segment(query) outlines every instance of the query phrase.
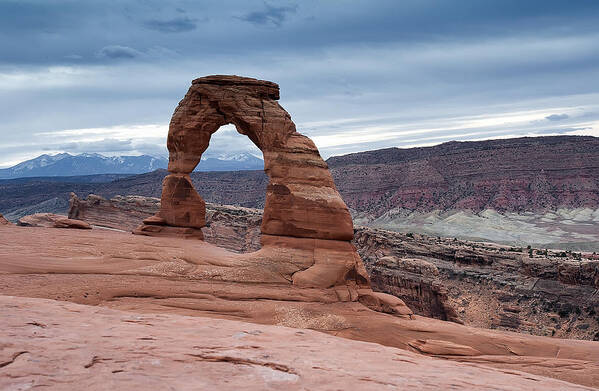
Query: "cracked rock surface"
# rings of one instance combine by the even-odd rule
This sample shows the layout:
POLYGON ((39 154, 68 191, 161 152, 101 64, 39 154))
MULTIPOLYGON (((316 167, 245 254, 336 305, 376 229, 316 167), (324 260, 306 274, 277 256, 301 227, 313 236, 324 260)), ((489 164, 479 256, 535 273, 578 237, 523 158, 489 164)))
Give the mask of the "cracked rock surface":
POLYGON ((0 389, 12 390, 33 388, 103 390, 166 389, 187 390, 208 389, 231 390, 358 390, 405 389, 433 390, 446 389, 490 390, 590 390, 585 387, 512 370, 499 370, 481 366, 433 359, 403 350, 370 343, 346 340, 313 331, 252 324, 235 321, 161 314, 138 314, 50 300, 0 296, 0 326, 3 332, 0 336, 0 389))

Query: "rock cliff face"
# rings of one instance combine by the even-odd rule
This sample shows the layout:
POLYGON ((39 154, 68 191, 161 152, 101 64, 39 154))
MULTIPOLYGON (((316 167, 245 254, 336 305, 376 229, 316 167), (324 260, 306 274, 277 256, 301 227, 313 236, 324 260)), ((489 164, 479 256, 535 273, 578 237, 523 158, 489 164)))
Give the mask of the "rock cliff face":
POLYGON ((392 209, 402 209, 428 212, 434 210, 467 210, 479 211, 490 209, 502 212, 514 212, 586 207, 599 209, 599 139, 594 137, 570 136, 556 136, 468 142, 451 142, 432 147, 403 149, 392 148, 333 157, 327 160, 341 194, 350 208, 360 212, 367 212, 377 217, 392 209))
POLYGON ((416 313, 485 328, 509 330, 539 335, 595 340, 599 340, 599 259, 595 255, 546 250, 509 247, 486 243, 461 241, 414 234, 405 234, 363 227, 357 227, 354 241, 369 273, 373 288, 402 298, 416 313))
MULTIPOLYGON (((364 263, 374 289, 397 296, 406 302, 413 311, 420 315, 476 326, 566 338, 599 339, 599 256, 559 251, 531 249, 439 238, 415 234, 404 234, 364 227, 356 227, 354 243, 364 263)), ((205 241, 236 252, 257 251, 260 247, 261 210, 207 203, 207 227, 202 228, 205 241)), ((95 225, 130 231, 143 219, 155 213, 159 207, 159 200, 137 196, 119 197, 107 200, 97 196, 71 203, 84 213, 75 215, 95 225)))
MULTIPOLYGON (((599 188, 598 137, 552 136, 475 142, 447 143, 432 147, 403 149, 394 148, 329 158, 327 162, 340 193, 350 208, 356 224, 404 232, 417 232, 434 236, 456 237, 467 240, 488 240, 504 244, 599 251, 599 188)), ((133 194, 161 197, 161 184, 168 172, 157 171, 108 183, 50 183, 40 179, 28 181, 0 181, 0 210, 11 221, 35 212, 64 213, 58 208, 43 204, 52 198, 65 199, 71 190, 83 195, 94 193, 109 198, 119 194, 133 194), (21 214, 15 218, 12 212, 39 204, 41 209, 21 214)), ((209 202, 264 209, 269 177, 262 171, 233 172, 190 173, 191 182, 201 197, 209 202)))

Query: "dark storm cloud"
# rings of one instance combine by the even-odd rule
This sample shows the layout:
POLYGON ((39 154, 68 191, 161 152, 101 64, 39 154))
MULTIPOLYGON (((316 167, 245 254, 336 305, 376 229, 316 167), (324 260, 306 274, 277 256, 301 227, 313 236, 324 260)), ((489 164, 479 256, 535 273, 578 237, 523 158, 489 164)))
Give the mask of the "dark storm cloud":
POLYGON ((264 2, 264 10, 250 12, 238 17, 238 19, 257 25, 266 25, 270 24, 275 26, 280 27, 290 14, 296 13, 297 9, 297 5, 276 7, 264 2))
POLYGON ((552 114, 544 118, 550 121, 561 121, 569 118, 570 117, 566 114, 552 114))
POLYGON ((142 24, 149 29, 159 31, 165 33, 175 33, 186 32, 194 30, 197 28, 197 20, 186 17, 178 17, 168 20, 158 20, 156 19, 147 21, 142 24))
POLYGON ((142 55, 142 53, 130 47, 117 45, 110 45, 105 47, 104 47, 97 52, 97 57, 101 58, 120 59, 129 58, 133 58, 138 57, 142 55))
POLYGON ((492 1, 464 0, 460 1, 418 0, 343 1, 304 1, 299 5, 290 1, 265 2, 259 1, 225 0, 214 2, 140 0, 124 0, 106 5, 105 1, 91 0, 80 2, 69 0, 40 1, 30 0, 0 0, 0 64, 63 64, 67 55, 81 54, 83 62, 97 63, 99 59, 92 54, 104 47, 115 44, 131 47, 143 52, 154 46, 165 47, 193 58, 222 53, 274 53, 278 56, 293 53, 309 54, 339 45, 376 46, 398 42, 409 47, 418 44, 440 42, 472 42, 496 37, 553 36, 574 36, 597 31, 596 15, 599 10, 599 2, 581 0, 569 5, 561 1, 492 1), (279 27, 276 35, 269 29, 256 29, 255 25, 279 27), (178 34, 163 33, 186 33, 186 39, 180 39, 178 34), (197 23, 209 19, 210 23, 197 23))

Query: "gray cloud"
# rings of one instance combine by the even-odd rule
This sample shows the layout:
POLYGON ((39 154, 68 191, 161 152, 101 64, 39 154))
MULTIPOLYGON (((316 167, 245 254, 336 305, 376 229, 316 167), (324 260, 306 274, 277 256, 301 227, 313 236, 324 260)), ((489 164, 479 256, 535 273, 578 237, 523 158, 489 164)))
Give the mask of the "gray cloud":
POLYGON ((552 114, 544 118, 550 121, 561 121, 569 118, 570 117, 566 114, 552 114))
POLYGON ((264 2, 264 10, 249 12, 236 18, 257 25, 274 25, 272 26, 280 27, 284 21, 286 21, 289 14, 293 14, 297 12, 297 5, 276 7, 264 2))
POLYGON ((561 127, 559 128, 554 128, 543 130, 536 131, 535 133, 540 135, 549 134, 564 134, 571 133, 579 131, 583 131, 593 129, 590 127, 561 127))
POLYGON ((146 28, 157 31, 165 33, 175 33, 188 32, 197 29, 197 20, 184 16, 166 20, 159 20, 157 19, 149 20, 143 23, 146 28))
POLYGON ((72 142, 48 148, 45 150, 61 150, 67 152, 73 152, 77 153, 82 152, 123 152, 135 150, 132 140, 103 139, 99 141, 83 142, 72 142))
MULTIPOLYGON (((324 154, 406 145, 427 144, 455 139, 556 133, 558 125, 565 124, 579 133, 599 133, 599 53, 597 49, 599 1, 567 2, 551 0, 504 0, 500 2, 433 0, 379 0, 374 7, 371 0, 344 2, 305 0, 300 3, 292 0, 263 3, 234 0, 199 2, 183 0, 123 0, 107 6, 105 0, 0 1, 0 119, 0 166, 38 153, 44 148, 90 148, 97 152, 101 146, 69 143, 89 143, 89 137, 78 133, 38 137, 39 132, 124 126, 127 132, 94 134, 93 139, 133 140, 131 146, 115 143, 112 148, 130 148, 134 151, 164 151, 167 124, 179 100, 183 97, 193 78, 209 74, 236 74, 276 81, 281 87, 281 103, 292 116, 300 131, 315 139, 324 154), (164 125, 164 135, 152 134, 153 139, 134 125, 164 125), (526 120, 502 119, 525 111, 526 120), (550 122, 553 115, 569 114, 561 122, 550 122), (463 124, 465 118, 480 125, 463 124), (407 133, 429 128, 424 133, 407 133)), ((240 142, 242 136, 225 132, 221 143, 216 133, 211 151, 252 148, 240 142)))
POLYGON ((121 59, 131 59, 137 57, 142 56, 142 53, 137 50, 130 47, 117 45, 110 45, 104 47, 97 52, 96 56, 100 58, 121 59))

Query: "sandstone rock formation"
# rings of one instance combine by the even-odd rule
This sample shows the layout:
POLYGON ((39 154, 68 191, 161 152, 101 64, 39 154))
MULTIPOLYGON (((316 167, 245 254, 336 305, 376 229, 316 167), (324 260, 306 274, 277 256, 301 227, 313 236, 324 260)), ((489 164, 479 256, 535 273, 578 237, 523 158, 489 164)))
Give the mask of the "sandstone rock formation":
POLYGON ((489 390, 492 384, 493 389, 544 390, 588 390, 588 388, 544 377, 511 370, 502 370, 433 359, 407 351, 376 344, 345 340, 309 330, 301 330, 233 321, 175 315, 137 314, 49 300, 0 296, 0 310, 5 316, 0 317, 0 340, 1 390, 19 389, 24 384, 32 388, 104 390, 108 387, 116 390, 161 389, 194 390, 200 389, 221 390, 378 390, 383 388, 431 390, 448 389, 489 390), (360 358, 360 364, 356 366, 356 353, 360 358))
POLYGON ((1 213, 0 215, 0 225, 12 225, 12 223, 7 220, 1 213))
MULTIPOLYGON (((599 385, 599 342, 565 340, 475 328, 415 315, 399 315, 407 309, 403 303, 385 299, 382 304, 369 289, 355 288, 348 284, 322 288, 301 288, 291 282, 296 271, 305 269, 312 262, 308 248, 303 252, 283 247, 247 254, 235 254, 199 240, 138 236, 111 230, 82 230, 77 232, 44 228, 15 228, 0 226, 0 295, 46 298, 107 307, 139 313, 180 314, 316 330, 346 338, 377 343, 450 360, 474 363, 511 371, 522 371, 595 387, 599 385), (379 311, 395 312, 393 316, 379 311)), ((354 365, 364 355, 366 350, 351 354, 354 365)), ((48 326, 45 330, 60 334, 63 326, 55 328, 41 319, 48 326)), ((170 334, 172 338, 182 335, 182 331, 174 327, 170 334)), ((407 364, 401 361, 392 361, 397 368, 407 364)), ((199 332, 192 332, 193 338, 200 338, 199 332)), ((92 362, 93 353, 86 362, 92 362)))
POLYGON ((297 132, 289 114, 277 102, 279 95, 278 85, 271 82, 235 76, 209 76, 194 80, 191 87, 177 108, 171 120, 167 142, 169 153, 169 175, 164 179, 160 211, 154 216, 147 219, 135 233, 155 236, 174 235, 203 238, 201 230, 206 224, 204 201, 195 190, 189 175, 201 160, 202 153, 208 148, 211 135, 224 125, 234 123, 239 133, 247 136, 263 152, 266 172, 269 178, 261 229, 262 235, 263 253, 277 252, 280 247, 312 261, 308 267, 293 274, 292 280, 295 285, 325 287, 337 285, 356 284, 360 287, 368 288, 368 278, 356 251, 349 242, 353 237, 353 225, 348 209, 338 193, 328 168, 311 140, 297 132))
POLYGON ((84 221, 67 218, 66 216, 47 213, 39 213, 32 215, 26 216, 18 220, 17 225, 21 226, 36 227, 63 228, 86 229, 90 229, 92 228, 90 224, 84 221))

